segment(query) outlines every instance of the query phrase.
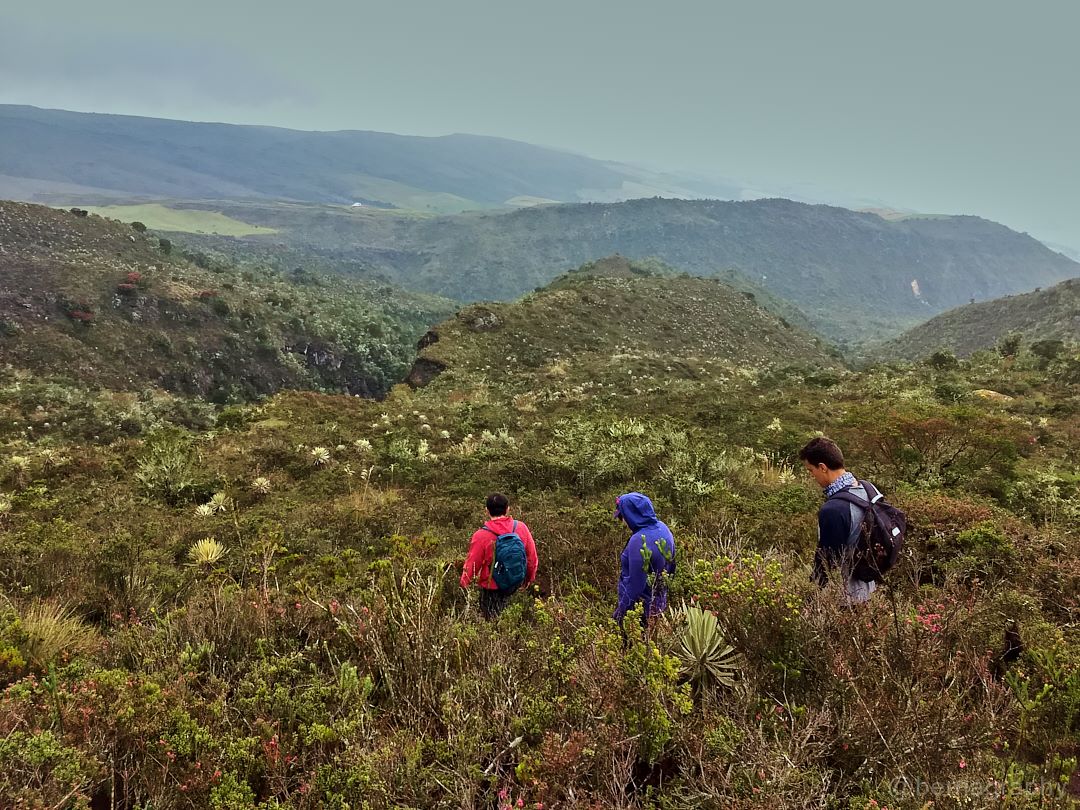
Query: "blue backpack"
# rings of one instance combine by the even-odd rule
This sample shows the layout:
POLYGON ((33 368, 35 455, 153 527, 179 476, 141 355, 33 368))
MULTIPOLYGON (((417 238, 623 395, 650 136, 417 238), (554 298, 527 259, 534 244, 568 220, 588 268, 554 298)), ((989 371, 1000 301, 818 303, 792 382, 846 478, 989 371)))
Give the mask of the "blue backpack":
POLYGON ((491 571, 491 578, 502 592, 514 593, 524 583, 527 572, 527 560, 524 542, 517 533, 517 521, 515 520, 510 533, 499 534, 486 525, 482 527, 496 536, 494 544, 491 571))

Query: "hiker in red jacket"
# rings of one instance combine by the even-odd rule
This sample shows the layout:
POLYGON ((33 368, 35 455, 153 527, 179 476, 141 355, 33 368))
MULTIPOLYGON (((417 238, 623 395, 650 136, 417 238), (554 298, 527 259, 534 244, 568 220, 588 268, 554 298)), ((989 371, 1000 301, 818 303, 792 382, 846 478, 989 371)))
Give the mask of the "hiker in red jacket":
POLYGON ((508 500, 505 495, 494 493, 487 498, 486 507, 490 520, 472 536, 469 552, 464 564, 460 584, 462 588, 467 588, 474 578, 479 575, 481 614, 488 619, 494 619, 507 607, 513 594, 521 587, 529 587, 535 580, 538 564, 534 541, 528 526, 508 514, 508 500))

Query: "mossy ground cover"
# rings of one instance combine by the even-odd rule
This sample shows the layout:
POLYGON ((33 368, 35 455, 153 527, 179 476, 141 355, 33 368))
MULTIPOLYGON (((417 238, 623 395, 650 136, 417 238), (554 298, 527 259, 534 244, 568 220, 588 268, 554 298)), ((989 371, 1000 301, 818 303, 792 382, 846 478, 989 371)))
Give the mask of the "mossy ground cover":
MULTIPOLYGON (((5 451, 0 488, 0 805, 35 807, 518 807, 1066 807, 1075 799, 1080 701, 1079 390, 1067 375, 1069 353, 1049 364, 1031 354, 853 372, 819 358, 705 357, 693 335, 660 359, 584 346, 559 358, 524 358, 532 339, 569 329, 552 311, 517 343, 509 326, 474 333, 459 320, 439 330, 445 370, 421 390, 398 385, 383 402, 301 391, 223 408, 162 393, 116 394, 7 371, 0 384, 0 422, 5 451), (911 517, 908 552, 884 591, 862 610, 846 610, 809 583, 819 497, 794 460, 799 446, 820 429, 842 442, 855 472, 874 479, 911 517), (696 605, 716 615, 722 636, 740 655, 735 686, 699 686, 680 651, 684 628, 675 610, 644 637, 624 638, 610 617, 623 534, 612 519, 613 498, 629 488, 649 492, 680 543, 672 606, 696 605), (456 583, 468 536, 482 520, 483 496, 492 489, 506 490, 537 538, 541 567, 536 591, 521 594, 496 624, 485 624, 456 583), (1011 654, 1008 631, 1023 639, 1011 654), (987 388, 1012 399, 975 395, 987 388)), ((546 293, 582 295, 599 288, 573 283, 546 293)), ((661 340, 644 326, 635 341, 661 340)))

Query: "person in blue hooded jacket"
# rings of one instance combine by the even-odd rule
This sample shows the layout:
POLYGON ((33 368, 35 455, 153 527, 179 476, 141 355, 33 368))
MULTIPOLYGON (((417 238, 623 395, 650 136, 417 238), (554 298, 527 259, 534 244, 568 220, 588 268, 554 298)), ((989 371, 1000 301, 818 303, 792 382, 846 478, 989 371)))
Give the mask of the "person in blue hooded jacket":
POLYGON ((621 496, 617 499, 615 517, 623 521, 632 532, 621 555, 621 570, 618 588, 618 604, 614 616, 621 626, 624 615, 638 602, 643 602, 642 622, 647 624, 648 619, 663 612, 667 603, 667 589, 666 578, 675 574, 675 543, 670 529, 657 518, 651 500, 641 493, 633 492, 621 496))

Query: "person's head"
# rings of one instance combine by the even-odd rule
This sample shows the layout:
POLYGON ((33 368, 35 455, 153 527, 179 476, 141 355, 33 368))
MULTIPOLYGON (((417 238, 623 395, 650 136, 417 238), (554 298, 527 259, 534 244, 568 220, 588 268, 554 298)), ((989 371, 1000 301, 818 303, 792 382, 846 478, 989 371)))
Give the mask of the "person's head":
POLYGON ((505 516, 508 512, 509 502, 507 497, 500 493, 493 493, 488 496, 486 502, 486 508, 489 515, 493 518, 505 516))
POLYGON ((615 518, 622 521, 633 531, 655 524, 658 520, 651 500, 644 494, 637 492, 632 492, 619 496, 616 501, 615 518))
POLYGON ((845 463, 843 454, 838 445, 830 439, 825 437, 817 437, 806 444, 799 453, 799 457, 807 471, 822 488, 826 487, 844 474, 845 470, 845 463))

